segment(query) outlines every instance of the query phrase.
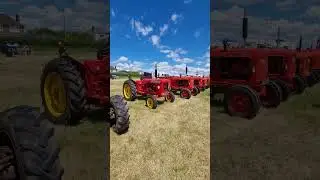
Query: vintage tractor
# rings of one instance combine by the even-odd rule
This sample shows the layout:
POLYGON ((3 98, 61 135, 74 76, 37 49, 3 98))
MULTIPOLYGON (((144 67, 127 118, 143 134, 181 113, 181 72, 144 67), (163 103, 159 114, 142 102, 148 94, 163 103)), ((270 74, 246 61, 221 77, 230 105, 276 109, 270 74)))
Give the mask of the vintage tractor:
POLYGON ((277 107, 280 103, 282 99, 282 94, 281 89, 276 82, 269 79, 268 72, 267 54, 265 50, 261 49, 241 48, 227 49, 225 44, 224 49, 218 48, 210 48, 211 74, 210 81, 211 89, 211 99, 217 94, 224 94, 224 108, 227 113, 232 116, 237 116, 250 119, 257 115, 262 105, 266 107, 277 107))
POLYGON ((110 124, 115 132, 119 134, 125 133, 129 127, 129 117, 127 104, 120 95, 110 97, 109 86, 110 86, 109 59, 109 47, 104 47, 106 48, 98 50, 96 59, 85 60, 81 62, 70 57, 67 53, 61 54, 61 56, 48 62, 43 69, 41 77, 41 97, 45 112, 53 123, 58 124, 64 124, 71 125, 78 124, 81 119, 90 112, 97 110, 104 110, 109 112, 104 118, 108 119, 110 124))
MULTIPOLYGON (((273 80, 274 82, 278 84, 282 91, 282 101, 284 101, 288 99, 289 95, 293 92, 299 94, 300 94, 305 90, 306 86, 306 84, 303 76, 300 75, 296 68, 299 63, 299 58, 297 61, 296 55, 293 51, 285 49, 265 49, 266 53, 267 53, 268 71, 269 79, 273 80)), ((301 57, 302 61, 305 59, 301 57)))
POLYGON ((59 159, 60 150, 59 146, 54 136, 54 128, 44 115, 39 113, 38 109, 30 106, 17 106, 0 113, 0 180, 15 180, 38 179, 54 179, 61 180, 63 175, 64 171, 59 159))
POLYGON ((155 73, 156 77, 152 79, 152 74, 150 73, 144 72, 144 76, 141 76, 140 80, 134 80, 129 77, 129 79, 124 82, 123 87, 123 95, 125 99, 129 101, 133 101, 137 99, 139 97, 146 98, 146 106, 151 109, 156 109, 158 105, 158 99, 160 98, 164 98, 164 100, 172 103, 175 101, 175 97, 173 93, 171 91, 171 85, 169 80, 165 79, 161 79, 157 78, 157 73, 155 73))
POLYGON ((318 83, 319 83, 320 79, 320 38, 318 41, 317 39, 317 44, 315 49, 311 49, 307 51, 308 56, 310 59, 311 63, 311 67, 312 69, 309 77, 308 78, 309 85, 312 86, 318 83))
POLYGON ((195 86, 194 82, 194 78, 189 76, 171 76, 169 77, 165 77, 171 82, 171 86, 172 92, 176 93, 175 94, 179 93, 180 97, 186 99, 190 99, 192 94, 193 97, 200 93, 200 90, 195 86))
POLYGON ((205 91, 205 87, 206 87, 205 83, 205 79, 202 77, 196 76, 194 76, 192 77, 194 82, 194 85, 199 91, 200 94, 200 91, 205 91))

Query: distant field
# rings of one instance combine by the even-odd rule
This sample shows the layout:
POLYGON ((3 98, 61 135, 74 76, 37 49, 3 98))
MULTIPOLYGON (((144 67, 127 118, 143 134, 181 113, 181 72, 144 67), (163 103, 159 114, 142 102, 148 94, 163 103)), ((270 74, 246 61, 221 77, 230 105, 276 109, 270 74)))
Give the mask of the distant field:
MULTIPOLYGON (((176 102, 172 103, 167 102, 163 104, 159 105, 157 109, 153 110, 146 108, 144 100, 137 100, 133 102, 128 102, 131 121, 129 133, 119 136, 112 132, 110 140, 111 156, 110 168, 111 179, 135 179, 139 180, 160 179, 188 179, 192 180, 199 179, 209 179, 209 117, 210 108, 209 105, 209 89, 199 95, 188 100, 181 99, 176 95, 176 102)), ((122 94, 122 88, 123 82, 127 79, 119 79, 115 80, 111 80, 111 95, 122 94)))
MULTIPOLYGON (((62 179, 69 180, 76 179, 78 180, 103 179, 105 172, 104 168, 105 164, 105 157, 104 153, 105 143, 105 122, 102 121, 98 122, 89 121, 92 119, 86 119, 87 121, 75 127, 66 127, 56 126, 56 135, 61 146, 61 153, 60 155, 62 163, 65 169, 65 173, 62 179)), ((11 58, 7 58, 0 54, 0 97, 1 101, 0 106, 0 110, 19 105, 29 105, 37 107, 40 107, 40 79, 41 69, 44 64, 57 56, 55 49, 51 51, 34 51, 34 54, 30 56, 19 56, 11 58)), ((70 49, 69 54, 77 59, 93 58, 96 56, 95 51, 84 51, 77 49, 70 49)))

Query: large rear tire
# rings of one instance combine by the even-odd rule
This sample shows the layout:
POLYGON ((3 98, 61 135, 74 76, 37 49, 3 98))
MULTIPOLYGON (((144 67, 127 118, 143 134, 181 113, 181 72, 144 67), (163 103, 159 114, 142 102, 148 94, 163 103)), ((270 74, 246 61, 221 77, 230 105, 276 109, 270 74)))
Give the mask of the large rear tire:
POLYGON ((115 95, 110 98, 110 120, 111 120, 110 124, 113 129, 114 132, 120 135, 125 133, 128 131, 130 122, 129 119, 130 115, 129 114, 129 109, 126 102, 124 100, 120 95, 115 95))
POLYGON ((235 85, 227 90, 227 91, 224 95, 224 108, 227 113, 231 116, 235 116, 243 118, 251 119, 255 117, 258 113, 260 111, 261 105, 260 100, 257 94, 254 90, 247 86, 235 85))
POLYGON ((12 179, 27 180, 31 179, 38 180, 61 180, 64 171, 60 163, 59 156, 60 150, 56 141, 54 138, 54 129, 50 122, 46 119, 44 115, 39 113, 36 108, 28 106, 19 106, 7 110, 1 114, 0 121, 0 161, 2 161, 1 166, 8 163, 6 166, 0 169, 0 179, 4 180, 6 179, 12 179))
POLYGON ((46 64, 43 70, 41 77, 41 93, 42 103, 44 107, 45 112, 48 116, 50 120, 55 124, 59 124, 74 125, 79 123, 82 118, 84 114, 85 100, 85 83, 80 71, 78 67, 68 59, 58 59, 53 60, 46 64), (59 89, 57 91, 57 95, 55 95, 55 89, 59 89), (58 83, 53 83, 56 81, 58 83))

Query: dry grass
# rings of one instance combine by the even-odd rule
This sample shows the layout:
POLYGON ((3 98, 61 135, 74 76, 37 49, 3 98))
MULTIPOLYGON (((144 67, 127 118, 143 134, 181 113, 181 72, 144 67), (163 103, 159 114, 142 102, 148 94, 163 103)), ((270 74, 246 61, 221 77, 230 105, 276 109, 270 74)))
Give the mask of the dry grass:
MULTIPOLYGON (((177 95, 175 103, 166 103, 159 105, 157 109, 151 110, 145 107, 145 101, 139 100, 132 102, 128 102, 130 110, 131 124, 129 132, 126 135, 118 136, 111 131, 110 146, 111 150, 110 159, 110 171, 111 179, 131 179, 135 180, 152 179, 189 179, 193 180, 200 179, 209 179, 209 157, 210 151, 209 144, 209 114, 210 110, 209 103, 209 89, 199 95, 188 100, 180 99, 177 95)), ((125 79, 120 79, 116 80, 111 80, 111 95, 122 94, 122 85, 125 79)))
POLYGON ((294 179, 320 179, 320 173, 318 170, 320 163, 320 130, 320 117, 319 108, 320 86, 318 85, 310 89, 303 95, 296 95, 276 109, 268 110, 263 110, 259 116, 251 121, 235 118, 231 118, 226 115, 219 112, 221 108, 213 106, 211 119, 212 127, 212 144, 211 148, 212 154, 212 170, 214 179, 235 179, 240 180, 273 179, 277 180, 294 179))
MULTIPOLYGON (((104 152, 105 146, 105 123, 101 122, 93 123, 89 121, 81 124, 75 127, 67 128, 56 126, 56 135, 61 146, 61 152, 60 157, 65 170, 64 179, 70 180, 73 179, 81 180, 96 179, 103 179, 105 172, 104 168, 105 164, 104 152)), ((41 52, 35 52, 34 55, 27 57, 20 56, 9 58, 0 55, 0 97, 1 101, 0 106, 1 110, 18 105, 29 105, 37 107, 40 107, 40 77, 42 65, 53 58, 57 56, 53 51, 45 51, 41 52)), ((89 58, 95 58, 95 52, 79 52, 70 50, 69 54, 78 59, 89 58)))

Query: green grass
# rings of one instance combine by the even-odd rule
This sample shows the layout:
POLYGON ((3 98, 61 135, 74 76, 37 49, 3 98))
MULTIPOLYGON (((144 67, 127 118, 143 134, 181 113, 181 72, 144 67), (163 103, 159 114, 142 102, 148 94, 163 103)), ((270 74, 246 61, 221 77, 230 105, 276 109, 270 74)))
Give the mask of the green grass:
POLYGON ((318 104, 320 99, 320 86, 318 85, 307 90, 305 94, 292 96, 288 101, 283 103, 276 109, 264 110, 253 120, 246 120, 229 117, 216 111, 213 112, 211 122, 214 127, 211 150, 213 153, 212 164, 214 179, 260 179, 262 178, 279 180, 288 179, 319 179, 320 175, 315 168, 319 166, 320 134, 320 116, 318 104))
MULTIPOLYGON (((87 118, 79 125, 74 127, 55 126, 55 131, 56 137, 61 147, 60 159, 63 167, 65 168, 63 179, 70 180, 75 179, 79 180, 98 179, 103 179, 105 172, 105 148, 106 144, 105 137, 105 132, 106 124, 104 120, 100 118, 100 121, 87 118)), ((40 81, 41 69, 44 64, 57 56, 54 51, 35 51, 33 55, 29 56, 20 56, 9 58, 1 56, 0 77, 0 97, 1 101, 0 106, 1 110, 19 105, 28 105, 36 107, 40 107, 40 81)), ((70 54, 77 59, 90 58, 95 57, 95 51, 89 52, 77 52, 70 54)))

